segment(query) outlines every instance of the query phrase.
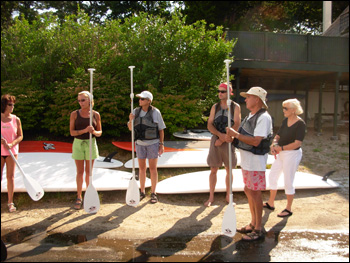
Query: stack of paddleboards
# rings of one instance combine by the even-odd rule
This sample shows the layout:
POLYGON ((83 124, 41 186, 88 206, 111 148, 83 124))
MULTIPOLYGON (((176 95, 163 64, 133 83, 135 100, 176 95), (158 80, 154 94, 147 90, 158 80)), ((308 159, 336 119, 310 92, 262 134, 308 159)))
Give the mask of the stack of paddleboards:
MULTIPOLYGON (((210 170, 202 171, 178 175, 161 181, 157 185, 157 193, 162 194, 175 194, 198 193, 209 193, 209 180, 210 170)), ((297 172, 295 176, 294 183, 296 189, 330 188, 339 187, 339 184, 332 180, 331 179, 323 180, 323 177, 313 174, 302 172, 297 172)), ((233 175, 232 190, 237 192, 244 191, 244 184, 241 169, 233 169, 233 175)), ((217 182, 215 192, 226 192, 226 170, 219 170, 217 174, 217 182)), ((282 174, 278 182, 278 190, 284 189, 284 179, 282 174)), ((266 172, 266 180, 267 186, 266 190, 270 190, 269 181, 269 168, 266 172)))
MULTIPOLYGON (((165 147, 165 152, 158 158, 157 167, 160 168, 175 168, 198 167, 208 167, 207 161, 207 157, 209 152, 209 143, 207 148, 182 148, 187 144, 180 141, 178 142, 168 142, 169 144, 178 145, 179 148, 165 147)), ((131 142, 111 142, 116 146, 122 149, 132 151, 131 142)), ((241 162, 240 154, 239 151, 236 151, 237 159, 237 166, 239 166, 241 162)), ((272 164, 274 161, 274 157, 271 155, 268 156, 267 164, 272 164)), ((124 165, 127 168, 132 168, 132 159, 127 161, 124 165)), ((135 160, 135 168, 139 168, 137 157, 135 160)), ((149 165, 147 160, 147 166, 149 165)))
MULTIPOLYGON (((168 152, 164 152, 158 159, 157 168, 169 168, 192 167, 209 167, 207 163, 207 157, 209 152, 209 148, 197 148, 197 151, 184 151, 168 152)), ((239 151, 236 151, 237 159, 237 166, 240 166, 241 160, 239 151)), ((127 168, 132 168, 132 160, 129 160, 123 165, 127 168)), ((272 164, 275 158, 271 155, 268 156, 267 164, 272 164)), ((135 168, 139 168, 138 160, 135 158, 135 168)), ((149 165, 147 159, 147 166, 149 165)))
MULTIPOLYGON (((22 141, 19 146, 20 152, 18 156, 18 161, 23 171, 37 181, 43 188, 45 192, 70 191, 76 191, 76 168, 75 163, 71 156, 72 148, 72 144, 63 142, 41 141, 22 141)), ((93 176, 93 185, 98 191, 121 190, 127 190, 131 176, 132 178, 132 173, 128 172, 111 169, 101 169, 104 168, 112 168, 121 167, 123 163, 113 159, 110 163, 102 161, 106 158, 100 156, 94 163, 93 176)), ((19 169, 16 169, 15 176, 15 192, 24 192, 26 191, 19 169)), ((5 167, 2 184, 1 192, 7 192, 6 168, 5 167)), ((147 177, 146 182, 146 187, 150 187, 150 181, 147 177)), ((86 187, 84 182, 83 189, 86 187)))
POLYGON ((197 129, 191 129, 181 132, 175 132, 172 134, 176 137, 184 139, 195 140, 199 140, 210 141, 212 136, 212 134, 209 130, 197 129))

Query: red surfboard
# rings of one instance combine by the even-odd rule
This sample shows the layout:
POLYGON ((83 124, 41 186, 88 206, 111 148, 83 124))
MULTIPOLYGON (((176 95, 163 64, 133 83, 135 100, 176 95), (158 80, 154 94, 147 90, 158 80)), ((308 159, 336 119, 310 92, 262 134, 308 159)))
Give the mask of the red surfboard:
MULTIPOLYGON (((113 144, 114 145, 119 148, 129 151, 132 151, 132 146, 131 142, 128 142, 114 141, 113 144)), ((164 148, 164 152, 169 152, 186 151, 197 151, 197 149, 188 149, 190 148, 180 149, 168 147, 165 146, 164 148)), ((135 146, 135 150, 136 152, 136 148, 135 146)))
POLYGON ((72 153, 72 143, 53 141, 21 141, 19 145, 19 151, 20 153, 31 152, 53 152, 68 153, 72 153))

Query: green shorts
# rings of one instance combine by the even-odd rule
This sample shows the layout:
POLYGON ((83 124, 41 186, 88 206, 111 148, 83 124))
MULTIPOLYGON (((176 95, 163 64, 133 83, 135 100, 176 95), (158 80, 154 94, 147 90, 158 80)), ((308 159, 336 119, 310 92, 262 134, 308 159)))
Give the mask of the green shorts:
MULTIPOLYGON (((72 150, 72 158, 76 160, 90 160, 89 141, 89 139, 85 140, 74 138, 74 140, 72 150)), ((95 136, 92 139, 92 160, 98 158, 99 154, 95 136)))

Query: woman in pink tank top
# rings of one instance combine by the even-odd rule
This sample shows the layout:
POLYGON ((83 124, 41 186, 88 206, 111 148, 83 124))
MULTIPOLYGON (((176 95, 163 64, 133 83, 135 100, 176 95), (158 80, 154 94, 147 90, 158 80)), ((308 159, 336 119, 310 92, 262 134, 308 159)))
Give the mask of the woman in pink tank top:
POLYGON ((18 144, 22 141, 23 137, 21 122, 17 116, 12 114, 16 100, 15 96, 13 96, 6 94, 1 97, 1 136, 2 134, 1 143, 1 181, 2 179, 3 169, 6 163, 7 184, 8 196, 8 206, 9 212, 15 212, 16 208, 13 201, 14 191, 14 182, 15 166, 15 162, 10 155, 10 149, 17 160, 18 153, 18 144))

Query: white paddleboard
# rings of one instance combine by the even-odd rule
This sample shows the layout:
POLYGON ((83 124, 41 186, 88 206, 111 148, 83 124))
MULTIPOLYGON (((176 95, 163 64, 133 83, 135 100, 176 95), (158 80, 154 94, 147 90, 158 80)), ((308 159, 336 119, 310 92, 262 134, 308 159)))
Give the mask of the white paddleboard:
MULTIPOLYGON (((207 157, 209 152, 209 148, 198 148, 198 151, 167 152, 163 153, 158 159, 157 168, 161 168, 196 167, 208 167, 207 161, 207 157)), ((268 155, 267 164, 271 164, 275 161, 273 155, 268 155)), ((236 151, 237 157, 237 166, 240 166, 241 160, 239 151, 236 151)), ((127 168, 132 168, 132 159, 123 164, 127 168)), ((135 168, 139 168, 137 157, 135 160, 135 168)), ((149 166, 147 159, 147 166, 149 166)))
POLYGON ((172 134, 176 137, 184 139, 195 140, 199 140, 210 141, 212 136, 212 135, 209 130, 191 129, 184 132, 175 132, 172 134))
MULTIPOLYGON (((19 150, 20 154, 24 153, 26 154, 35 152, 48 153, 72 153, 72 145, 71 143, 55 141, 22 141, 19 145, 19 150)), ((108 158, 105 162, 105 157, 103 157, 99 156, 95 161, 94 166, 94 168, 115 168, 122 167, 123 163, 119 161, 112 158, 108 158)))
MULTIPOLYGON (((198 193, 209 193, 209 180, 210 170, 202 171, 178 175, 161 181, 157 185, 157 193, 162 194, 175 194, 198 193)), ((295 176, 294 185, 296 189, 328 188, 334 188, 339 187, 339 184, 330 179, 323 181, 321 176, 302 172, 297 172, 295 176)), ((244 184, 241 169, 233 169, 232 173, 233 175, 233 179, 232 188, 234 192, 244 191, 244 184)), ((225 181, 226 175, 226 170, 223 169, 218 171, 217 176, 217 182, 215 192, 226 192, 226 185, 225 181)), ((284 189, 284 179, 282 174, 278 182, 278 189, 280 190, 284 189)), ((270 168, 266 172, 266 190, 270 190, 269 183, 269 176, 270 168)))
MULTIPOLYGON (((37 181, 43 188, 45 192, 56 192, 62 191, 67 192, 76 191, 76 168, 74 160, 71 157, 71 153, 41 152, 36 152, 34 153, 20 153, 18 156, 18 161, 23 171, 37 181)), ((95 168, 94 164, 93 175, 93 186, 99 191, 122 190, 127 190, 132 173, 128 172, 111 169, 103 169, 95 168)), ((21 173, 16 166, 15 179, 15 192, 26 192, 21 173)), ((1 192, 7 192, 6 167, 5 166, 3 176, 1 192)), ((150 179, 146 177, 146 187, 150 187, 151 183, 150 179)), ((82 189, 86 189, 85 182, 82 189)))

